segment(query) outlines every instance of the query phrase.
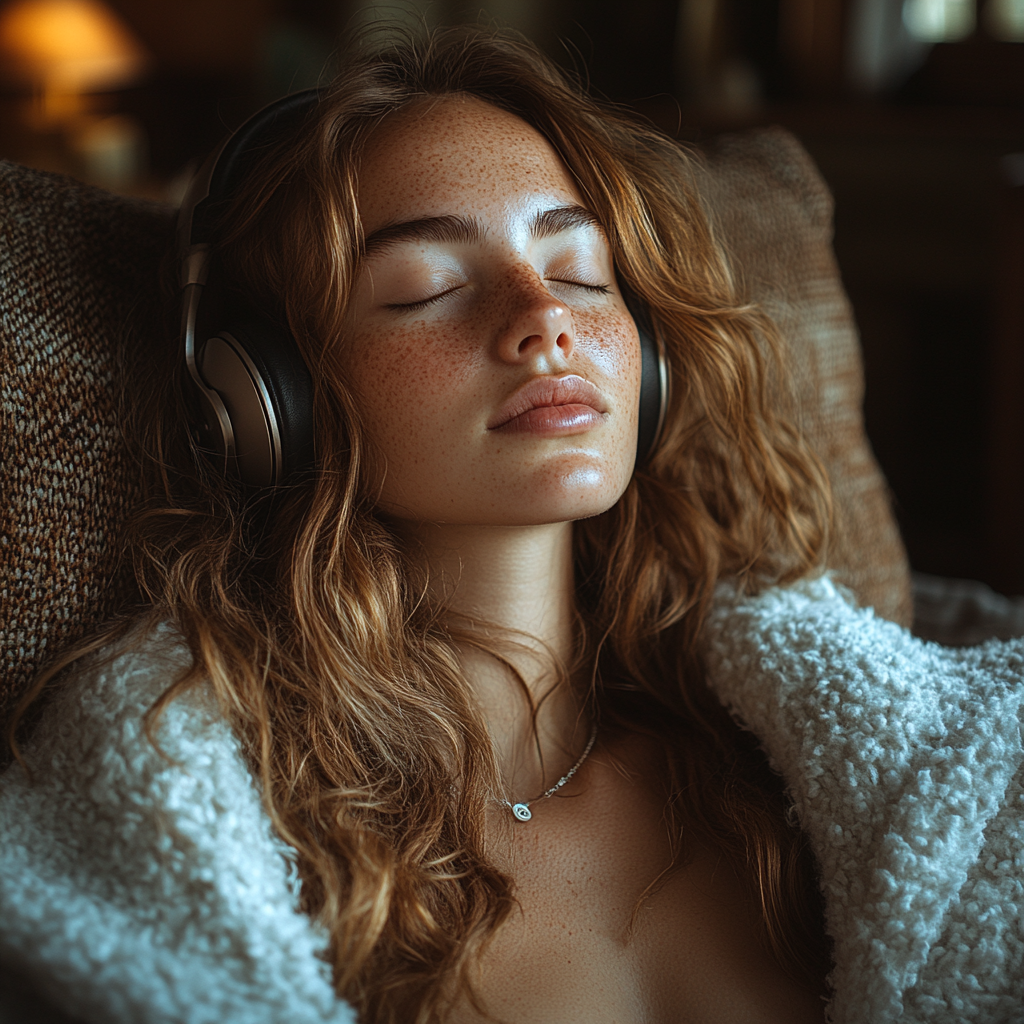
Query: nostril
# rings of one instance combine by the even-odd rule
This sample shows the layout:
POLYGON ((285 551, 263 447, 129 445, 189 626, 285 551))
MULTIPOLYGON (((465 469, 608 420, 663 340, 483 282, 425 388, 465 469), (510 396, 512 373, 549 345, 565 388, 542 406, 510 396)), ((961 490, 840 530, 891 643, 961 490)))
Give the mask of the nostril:
MULTIPOLYGON (((526 355, 532 350, 546 349, 551 352, 551 335, 533 334, 522 339, 518 346, 518 353, 522 356, 526 355)), ((574 346, 573 338, 567 331, 560 331, 554 338, 554 348, 559 350, 566 355, 570 354, 574 346)))
POLYGON ((524 305, 502 331, 501 350, 505 358, 519 361, 537 358, 549 358, 557 352, 559 360, 569 358, 574 347, 574 328, 571 311, 548 295, 544 295, 544 301, 533 301, 524 305))

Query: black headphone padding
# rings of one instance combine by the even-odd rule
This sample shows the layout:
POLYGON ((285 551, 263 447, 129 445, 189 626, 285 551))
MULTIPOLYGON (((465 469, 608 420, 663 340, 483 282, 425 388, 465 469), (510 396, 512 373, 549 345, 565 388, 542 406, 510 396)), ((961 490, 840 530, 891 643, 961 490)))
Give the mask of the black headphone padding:
POLYGON ((305 364, 298 352, 293 338, 288 330, 268 320, 252 319, 217 332, 231 334, 245 349, 269 394, 281 441, 282 463, 277 477, 281 480, 313 464, 313 390, 311 377, 305 364))
POLYGON ((668 373, 664 352, 657 342, 647 309, 630 290, 624 288, 623 292, 626 303, 638 331, 641 354, 641 377, 639 403, 636 466, 642 466, 653 452, 659 437, 667 408, 668 373))

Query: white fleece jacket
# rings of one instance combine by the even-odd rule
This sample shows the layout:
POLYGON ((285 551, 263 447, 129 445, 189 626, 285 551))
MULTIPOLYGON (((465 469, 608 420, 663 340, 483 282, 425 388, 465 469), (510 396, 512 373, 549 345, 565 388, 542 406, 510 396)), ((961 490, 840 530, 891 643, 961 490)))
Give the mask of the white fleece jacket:
POLYGON ((286 846, 275 837, 235 737, 209 700, 194 692, 170 704, 157 733, 164 757, 144 735, 142 716, 188 662, 187 651, 169 628, 162 626, 141 650, 119 656, 108 666, 82 672, 49 707, 27 753, 32 779, 16 764, 0 779, 0 965, 25 974, 52 1004, 92 1024, 354 1024, 354 1014, 334 996, 326 964, 316 956, 326 942, 296 906, 297 880, 286 846))
POLYGON ((1021 704, 1024 699, 1024 640, 992 641, 977 647, 952 649, 917 640, 900 627, 853 608, 826 578, 744 600, 723 590, 711 623, 710 666, 713 687, 741 722, 753 730, 789 787, 802 825, 818 859, 826 902, 826 928, 835 940, 834 998, 830 1008, 835 1024, 926 1024, 1006 1024, 1024 1021, 1024 788, 1022 782, 1021 704))
MULTIPOLYGON (((724 589, 708 629, 712 685, 741 721, 753 728, 787 783, 821 866, 829 932, 835 937, 835 1024, 1024 1022, 1024 795, 1020 717, 1024 688, 1024 641, 995 642, 971 649, 947 649, 916 640, 900 628, 852 607, 827 579, 745 600, 724 589)), ((54 1003, 95 1024, 233 1024, 350 1022, 354 1016, 332 993, 326 968, 317 955, 325 939, 296 908, 294 875, 287 848, 275 839, 234 737, 211 705, 196 694, 171 704, 157 735, 173 763, 154 750, 141 731, 141 717, 187 657, 169 629, 162 629, 140 650, 81 674, 50 707, 29 751, 33 782, 15 765, 0 780, 0 964, 29 974, 54 1003)))

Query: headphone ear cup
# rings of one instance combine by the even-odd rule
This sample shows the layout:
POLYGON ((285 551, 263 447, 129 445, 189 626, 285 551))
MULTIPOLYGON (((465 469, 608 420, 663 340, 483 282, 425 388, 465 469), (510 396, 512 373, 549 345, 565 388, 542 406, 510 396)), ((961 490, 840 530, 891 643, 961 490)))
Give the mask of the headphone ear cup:
POLYGON ((664 353, 656 340, 646 312, 632 301, 629 306, 638 331, 641 353, 641 378, 636 465, 642 465, 652 453, 659 437, 667 408, 668 390, 668 368, 664 353))
POLYGON ((199 357, 199 369, 208 386, 217 392, 226 408, 234 438, 234 464, 244 483, 262 487, 280 484, 288 477, 313 465, 312 380, 289 332, 271 322, 253 320, 219 331, 205 343, 199 357))

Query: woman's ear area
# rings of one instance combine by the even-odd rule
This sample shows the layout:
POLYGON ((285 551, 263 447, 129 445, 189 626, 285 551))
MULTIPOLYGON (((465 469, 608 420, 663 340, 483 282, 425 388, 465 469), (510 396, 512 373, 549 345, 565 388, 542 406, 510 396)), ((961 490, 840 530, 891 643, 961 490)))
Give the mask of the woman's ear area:
POLYGON ((664 345, 658 337, 649 307, 623 278, 620 270, 616 268, 616 284, 637 332, 640 356, 640 384, 638 400, 636 468, 643 466, 653 453, 660 438, 668 408, 670 377, 670 369, 664 345))

